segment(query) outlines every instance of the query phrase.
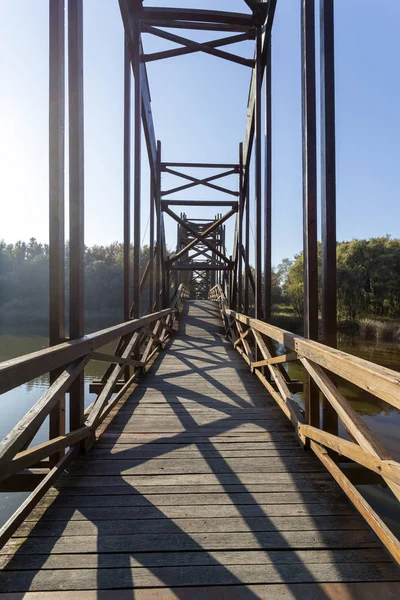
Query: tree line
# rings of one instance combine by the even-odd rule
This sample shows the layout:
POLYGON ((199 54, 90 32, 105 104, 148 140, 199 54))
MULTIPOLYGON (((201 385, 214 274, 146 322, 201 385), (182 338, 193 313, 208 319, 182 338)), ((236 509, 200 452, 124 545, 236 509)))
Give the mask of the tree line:
MULTIPOLYGON (((337 306, 339 319, 346 320, 357 320, 362 318, 391 319, 395 320, 400 318, 400 239, 393 239, 389 236, 337 243, 337 306)), ((279 288, 282 294, 281 301, 288 303, 298 316, 302 316, 304 307, 303 300, 303 254, 299 253, 292 261, 283 261, 278 270, 281 276, 279 288)), ((319 259, 319 289, 321 294, 321 245, 318 249, 319 259)))
MULTIPOLYGON (((340 319, 356 320, 367 317, 396 320, 400 318, 400 239, 392 239, 388 236, 354 241, 337 243, 337 287, 338 315, 340 319)), ((49 245, 39 243, 34 237, 27 242, 19 241, 12 245, 0 240, 0 327, 2 331, 24 328, 28 331, 47 331, 48 321, 49 257, 49 245)), ((114 243, 107 246, 94 245, 85 249, 85 319, 88 331, 118 323, 123 319, 123 244, 114 243)), ((300 319, 303 314, 303 256, 301 252, 292 259, 284 259, 272 272, 272 299, 275 313, 287 306, 300 319)), ((146 285, 142 295, 141 314, 149 312, 148 299, 148 288, 146 285)), ((141 273, 148 261, 149 249, 145 245, 141 251, 141 273)), ((68 245, 66 251, 66 284, 68 284, 68 245)), ((68 285, 66 285, 66 303, 68 303, 68 285)))
MULTIPOLYGON (((47 333, 48 323, 49 295, 49 248, 47 244, 39 243, 34 237, 27 242, 19 241, 12 245, 0 240, 0 331, 13 331, 25 328, 29 332, 47 333)), ((85 294, 85 325, 88 332, 115 324, 123 320, 123 244, 116 242, 106 246, 95 245, 85 248, 84 284, 85 294)), ((141 313, 150 313, 148 287, 146 286, 142 293, 141 304, 141 313)), ((68 243, 65 250, 66 288, 65 300, 68 307, 69 297, 68 282, 69 278, 68 243)), ((148 245, 141 248, 140 269, 142 274, 148 261, 149 251, 148 245)), ((131 248, 131 264, 133 264, 133 248, 131 248)), ((133 290, 133 285, 131 280, 131 298, 133 290)))

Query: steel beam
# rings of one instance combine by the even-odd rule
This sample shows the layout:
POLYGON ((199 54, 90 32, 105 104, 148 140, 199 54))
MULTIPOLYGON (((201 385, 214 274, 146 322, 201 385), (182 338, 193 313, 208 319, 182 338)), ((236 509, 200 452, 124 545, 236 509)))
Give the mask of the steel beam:
POLYGON ((141 43, 140 40, 140 23, 136 19, 133 29, 133 50, 134 94, 134 237, 133 260, 133 318, 138 318, 140 315, 140 268, 141 246, 141 135, 142 113, 142 80, 140 68, 141 43))
MULTIPOLYGON (((304 337, 314 340, 318 340, 318 279, 317 214, 316 118, 315 63, 315 13, 314 0, 302 0, 301 9, 301 49, 302 71, 302 141, 303 173, 303 227, 304 283, 304 337)), ((313 381, 308 377, 308 391, 305 395, 306 422, 312 425, 319 426, 319 393, 313 381)))
POLYGON ((128 44, 125 36, 124 51, 124 140, 123 144, 124 152, 124 163, 123 216, 123 226, 124 236, 123 249, 124 259, 123 276, 124 280, 123 291, 123 301, 124 321, 128 320, 130 316, 130 218, 131 220, 130 209, 131 175, 131 67, 128 44))
MULTIPOLYGON (((49 2, 49 345, 53 346, 65 342, 65 241, 64 237, 65 219, 64 171, 65 167, 65 50, 65 11, 64 0, 54 0, 49 2)), ((49 427, 49 439, 65 434, 65 398, 64 394, 50 414, 49 427)), ((50 375, 50 383, 53 383, 60 373, 53 371, 50 375)), ((61 458, 61 454, 54 456, 54 463, 61 458)))
POLYGON ((218 46, 227 45, 231 43, 236 43, 250 37, 246 34, 234 36, 237 39, 230 41, 228 37, 222 39, 209 42, 198 42, 166 31, 155 27, 142 24, 143 31, 169 41, 180 44, 185 47, 155 53, 148 55, 143 55, 141 60, 145 62, 153 60, 158 60, 196 52, 201 52, 225 59, 238 64, 250 67, 254 66, 254 60, 244 58, 225 51, 219 50, 218 46))
MULTIPOLYGON (((249 166, 254 135, 255 114, 257 69, 256 65, 253 69, 250 85, 246 124, 243 151, 244 159, 244 164, 246 168, 249 166)), ((267 59, 268 40, 270 36, 274 18, 277 0, 269 0, 267 10, 267 15, 265 24, 263 28, 262 39, 262 63, 264 67, 267 59)), ((245 176, 247 177, 249 171, 245 171, 245 176)), ((261 0, 262 2, 267 3, 267 0, 261 0)))
MULTIPOLYGON (((70 290, 69 310, 70 318, 70 339, 81 338, 84 334, 84 106, 83 83, 83 11, 82 0, 69 0, 68 5, 68 73, 69 95, 69 212, 70 290)), ((76 429, 83 425, 84 419, 84 376, 83 371, 70 387, 70 430, 76 429)))
POLYGON ((271 77, 271 63, 272 59, 271 44, 271 35, 268 40, 267 60, 265 80, 265 169, 264 186, 265 184, 264 197, 264 298, 263 307, 264 319, 267 323, 271 321, 272 303, 272 261, 271 257, 272 247, 272 222, 271 224, 272 213, 272 125, 271 104, 272 100, 271 77))
MULTIPOLYGON (((324 343, 336 348, 337 338, 336 266, 336 155, 335 132, 335 86, 334 63, 334 11, 333 0, 320 0, 320 84, 321 106, 321 226, 322 248, 322 336, 324 343)), ((324 397, 323 404, 323 426, 324 430, 337 435, 338 427, 338 419, 337 414, 328 401, 324 397)))
POLYGON ((239 145, 239 199, 238 226, 238 230, 236 254, 236 259, 238 263, 237 275, 238 279, 237 292, 237 311, 241 313, 243 302, 243 271, 242 267, 243 265, 242 258, 243 236, 243 221, 244 201, 243 178, 243 145, 241 142, 239 145))
POLYGON ((256 285, 255 292, 255 319, 262 319, 262 254, 261 239, 262 217, 262 189, 261 166, 262 156, 261 151, 261 139, 262 87, 263 69, 261 52, 262 50, 261 28, 258 27, 256 41, 256 83, 255 106, 254 116, 255 124, 255 205, 254 209, 255 221, 255 281, 256 285))

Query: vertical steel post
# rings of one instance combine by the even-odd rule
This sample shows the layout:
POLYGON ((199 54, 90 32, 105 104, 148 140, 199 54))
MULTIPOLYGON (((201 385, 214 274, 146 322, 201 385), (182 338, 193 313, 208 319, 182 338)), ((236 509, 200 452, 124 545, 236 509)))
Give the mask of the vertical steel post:
POLYGON ((161 310, 161 232, 161 142, 157 140, 157 151, 156 174, 155 204, 157 221, 156 226, 156 269, 155 274, 156 280, 155 284, 156 292, 156 311, 161 310))
POLYGON ((250 169, 251 168, 247 167, 248 171, 244 191, 245 215, 245 247, 244 251, 245 265, 245 277, 244 300, 244 311, 247 316, 249 313, 249 287, 250 283, 249 278, 249 257, 250 235, 250 185, 249 181, 250 175, 250 169))
MULTIPOLYGON (((65 339, 65 244, 64 223, 65 208, 64 203, 65 133, 65 31, 64 0, 49 0, 49 7, 49 342, 50 346, 62 343, 65 339)), ((59 400, 56 406, 50 413, 49 428, 49 437, 53 438, 65 434, 65 396, 63 395, 59 400)), ((59 372, 53 372, 49 374, 51 384, 57 377, 59 372)), ((58 460, 61 455, 55 455, 54 461, 58 460)))
MULTIPOLYGON (((75 339, 84 335, 84 107, 83 84, 83 11, 82 0, 69 0, 68 5, 68 72, 69 94, 69 208, 70 234, 70 296, 69 303, 70 325, 70 338, 75 339)), ((84 374, 82 373, 70 387, 70 430, 80 427, 84 421, 84 374)))
MULTIPOLYGON (((318 268, 317 255, 318 251, 317 242, 317 185, 316 162, 316 103, 315 80, 315 13, 314 0, 302 0, 301 9, 301 50, 302 72, 302 146, 303 168, 303 225, 304 279, 304 334, 306 338, 318 340, 318 268)), ((319 391, 309 376, 305 399, 306 422, 319 427, 319 391)))
POLYGON ((139 318, 140 314, 140 268, 141 246, 141 132, 142 110, 141 87, 141 71, 140 54, 141 48, 140 41, 141 37, 140 30, 140 22, 136 18, 134 26, 133 44, 134 52, 133 62, 134 80, 134 236, 133 265, 133 319, 139 318))
POLYGON ((272 302, 272 265, 271 254, 272 242, 271 238, 272 230, 271 216, 272 196, 272 114, 271 63, 272 58, 271 39, 271 35, 268 40, 268 47, 265 84, 265 182, 264 217, 264 303, 263 305, 264 319, 267 323, 271 321, 272 302))
POLYGON ((131 148, 131 65, 128 47, 128 41, 125 37, 124 68, 124 159, 124 178, 123 201, 124 199, 123 222, 124 239, 123 246, 123 301, 124 321, 129 320, 130 314, 130 202, 131 148))
POLYGON ((150 203, 149 244, 149 313, 153 312, 154 298, 154 221, 155 195, 154 174, 152 171, 150 174, 150 203))
POLYGON ((238 295, 237 308, 238 312, 242 312, 243 300, 243 277, 242 264, 243 266, 242 258, 243 236, 243 217, 244 201, 243 178, 243 143, 239 143, 239 188, 238 211, 238 251, 237 253, 238 267, 237 271, 238 275, 238 295))
MULTIPOLYGON (((333 0, 320 0, 320 83, 321 105, 321 220, 322 254, 322 335, 324 343, 336 348, 337 338, 336 266, 336 156, 335 133, 335 86, 334 63, 334 11, 333 0)), ((330 433, 337 434, 338 426, 337 413, 324 398, 323 403, 323 428, 330 433)))
POLYGON ((262 73, 263 69, 262 60, 262 47, 261 42, 262 30, 258 26, 256 37, 256 84, 255 107, 255 172, 255 269, 255 318, 262 319, 262 253, 261 240, 262 218, 262 186, 261 167, 262 161, 261 138, 261 121, 262 73))

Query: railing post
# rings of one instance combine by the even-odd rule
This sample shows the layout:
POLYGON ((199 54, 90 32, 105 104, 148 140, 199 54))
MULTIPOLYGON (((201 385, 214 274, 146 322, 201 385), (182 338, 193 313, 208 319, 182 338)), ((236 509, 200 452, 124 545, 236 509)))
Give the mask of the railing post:
MULTIPOLYGON (((320 55, 321 131, 321 227, 322 249, 322 336, 324 343, 336 348, 337 342, 337 312, 336 289, 336 170, 335 119, 335 86, 334 63, 334 11, 333 0, 320 0, 320 55)), ((323 398, 322 426, 325 431, 335 434, 338 432, 338 418, 336 412, 327 400, 323 398)))
MULTIPOLYGON (((69 92, 69 211, 70 227, 69 231, 70 243, 70 297, 69 301, 70 321, 70 338, 75 339, 84 335, 84 108, 83 85, 83 11, 82 0, 68 0, 68 70, 69 92)), ((70 387, 70 431, 79 427, 84 423, 84 373, 82 372, 70 387)))
MULTIPOLYGON (((303 180, 303 225, 304 247, 303 253, 304 263, 304 337, 314 340, 318 340, 318 270, 317 255, 318 251, 317 242, 317 189, 316 156, 316 104, 315 81, 315 13, 314 0, 302 0, 301 9, 301 53, 302 75, 302 132, 303 180)), ((308 375, 305 395, 306 423, 319 427, 319 395, 318 388, 308 375)))
MULTIPOLYGON (((64 0, 54 0, 49 3, 49 297, 49 346, 65 342, 65 242, 64 235, 65 219, 64 173, 65 165, 65 17, 65 11, 64 0)), ((65 433, 65 395, 63 394, 50 414, 49 425, 49 438, 54 438, 65 433)), ((50 384, 54 383, 61 371, 50 372, 50 384)), ((52 457, 52 462, 56 462, 62 456, 63 451, 52 457)))

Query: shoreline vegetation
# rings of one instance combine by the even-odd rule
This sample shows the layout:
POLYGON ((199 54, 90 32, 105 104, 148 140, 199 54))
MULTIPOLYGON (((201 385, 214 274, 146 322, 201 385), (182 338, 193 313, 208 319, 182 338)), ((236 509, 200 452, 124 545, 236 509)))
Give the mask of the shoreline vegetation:
MULTIPOLYGON (((339 335, 341 334, 367 341, 386 342, 400 342, 400 321, 382 320, 367 318, 363 318, 358 320, 338 319, 337 326, 337 331, 339 335)), ((273 313, 271 320, 273 325, 303 336, 303 319, 295 314, 291 314, 291 306, 280 307, 280 311, 273 313)))
MULTIPOLYGON (((337 243, 337 287, 338 333, 364 340, 383 342, 400 342, 400 240, 387 236, 363 240, 337 243)), ((19 241, 12 245, 0 240, 0 334, 20 334, 47 335, 48 328, 49 246, 32 238, 27 242, 19 241)), ((116 242, 107 246, 94 246, 85 248, 85 325, 88 332, 108 327, 123 320, 123 245, 116 242)), ((302 335, 303 309, 303 256, 301 252, 292 259, 285 259, 272 270, 272 323, 277 326, 302 335)), ((149 247, 144 245, 141 249, 140 265, 142 274, 149 258, 149 247)), ((65 250, 66 288, 65 303, 68 307, 68 265, 69 250, 67 242, 65 250)), ((148 286, 144 287, 142 299, 142 314, 149 312, 148 299, 148 286)), ((254 299, 251 286, 249 292, 249 315, 253 313, 254 299)), ((321 248, 319 244, 319 280, 321 271, 321 248)), ((321 294, 321 280, 318 287, 321 294)))

